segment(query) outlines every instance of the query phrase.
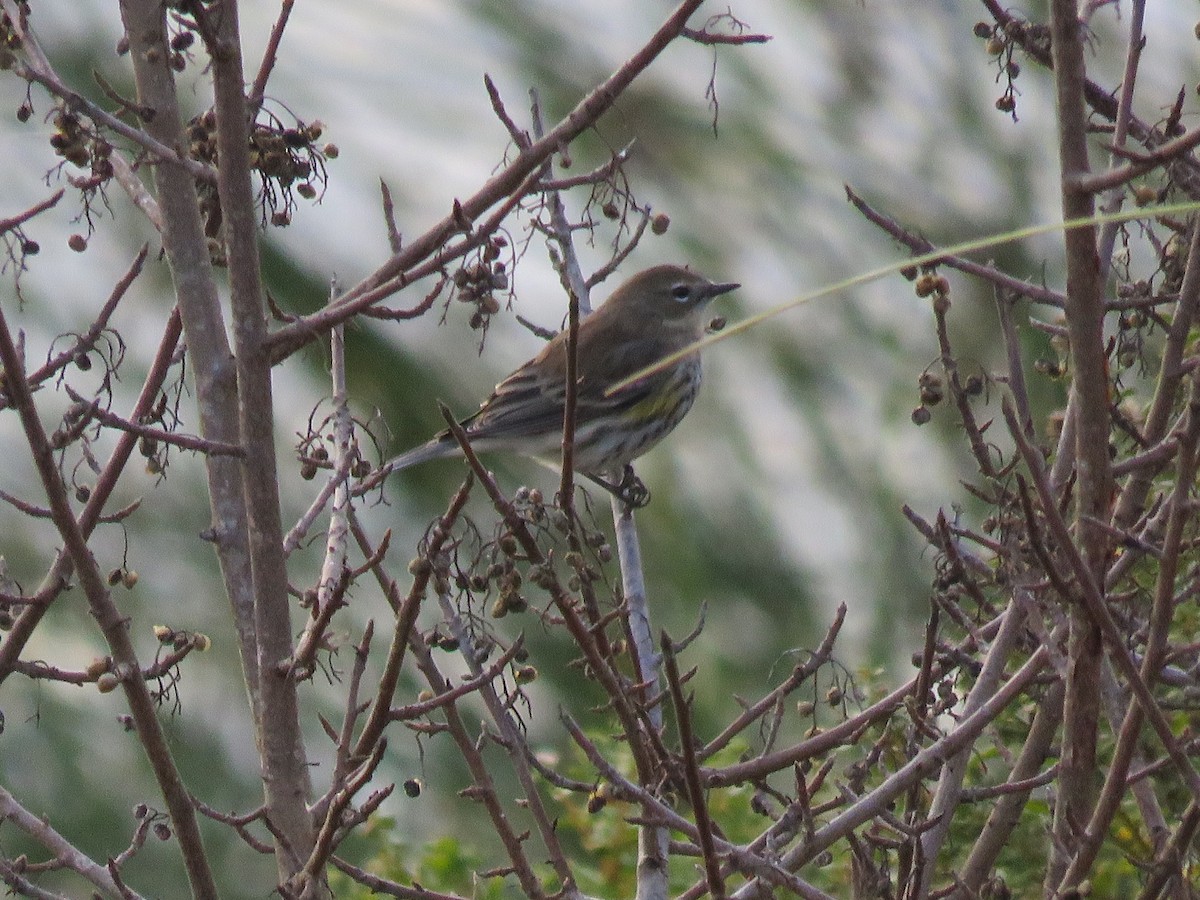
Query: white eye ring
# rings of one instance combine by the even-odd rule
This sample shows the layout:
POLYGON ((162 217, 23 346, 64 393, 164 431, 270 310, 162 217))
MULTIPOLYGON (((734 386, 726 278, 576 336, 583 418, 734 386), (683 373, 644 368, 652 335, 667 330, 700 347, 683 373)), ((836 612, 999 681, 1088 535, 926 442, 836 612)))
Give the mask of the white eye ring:
POLYGON ((671 290, 671 295, 677 300, 681 302, 688 300, 691 295, 691 289, 689 285, 685 283, 676 283, 671 290))

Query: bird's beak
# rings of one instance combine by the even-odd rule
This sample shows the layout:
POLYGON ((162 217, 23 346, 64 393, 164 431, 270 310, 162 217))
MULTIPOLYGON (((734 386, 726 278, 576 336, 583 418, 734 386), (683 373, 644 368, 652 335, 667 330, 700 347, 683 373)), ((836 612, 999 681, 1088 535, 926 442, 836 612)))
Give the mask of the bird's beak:
POLYGON ((711 283, 705 289, 705 296, 707 300, 734 290, 740 287, 740 283, 711 283))

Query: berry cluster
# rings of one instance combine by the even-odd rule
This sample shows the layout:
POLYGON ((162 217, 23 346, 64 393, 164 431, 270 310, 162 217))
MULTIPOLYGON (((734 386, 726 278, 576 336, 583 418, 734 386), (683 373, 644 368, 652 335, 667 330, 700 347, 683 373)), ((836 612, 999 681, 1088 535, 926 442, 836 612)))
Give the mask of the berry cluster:
POLYGON ((470 326, 475 329, 482 327, 487 323, 489 317, 500 310, 502 303, 495 295, 496 291, 507 291, 510 284, 505 261, 498 259, 509 243, 503 235, 496 234, 491 237, 481 250, 476 261, 457 269, 452 277, 457 299, 462 302, 473 304, 475 308, 470 320, 470 326))
MULTIPOLYGON (((324 161, 338 157, 337 144, 316 145, 324 131, 320 122, 287 126, 271 116, 269 122, 254 122, 249 137, 249 166, 260 176, 264 223, 282 227, 289 224, 294 206, 293 192, 306 200, 318 199, 327 180, 324 161)), ((219 164, 215 112, 210 109, 190 120, 187 127, 188 152, 192 159, 215 166, 219 164)), ((221 221, 219 202, 215 189, 202 189, 202 203, 208 236, 215 237, 219 234, 221 221)))

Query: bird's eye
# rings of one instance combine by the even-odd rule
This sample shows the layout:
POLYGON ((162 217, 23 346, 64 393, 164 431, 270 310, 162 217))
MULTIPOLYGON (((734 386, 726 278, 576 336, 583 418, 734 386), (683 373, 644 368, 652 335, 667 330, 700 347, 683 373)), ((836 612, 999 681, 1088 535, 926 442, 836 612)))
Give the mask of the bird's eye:
POLYGON ((689 285, 685 283, 678 283, 673 286, 671 290, 672 297, 682 302, 690 299, 691 289, 689 285))

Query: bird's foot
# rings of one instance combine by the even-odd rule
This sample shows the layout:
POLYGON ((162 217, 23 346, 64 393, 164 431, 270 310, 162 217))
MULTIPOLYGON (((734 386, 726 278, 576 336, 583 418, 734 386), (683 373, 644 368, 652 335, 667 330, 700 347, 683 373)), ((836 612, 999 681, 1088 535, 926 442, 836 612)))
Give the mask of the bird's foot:
POLYGON ((626 465, 624 469, 621 482, 617 485, 617 496, 629 507, 633 509, 643 508, 649 503, 651 495, 649 490, 636 474, 632 465, 626 465))
POLYGON ((588 474, 587 477, 596 484, 613 495, 631 509, 643 508, 649 503, 651 495, 649 490, 635 473, 631 464, 624 467, 621 480, 615 483, 606 480, 595 475, 588 474))

